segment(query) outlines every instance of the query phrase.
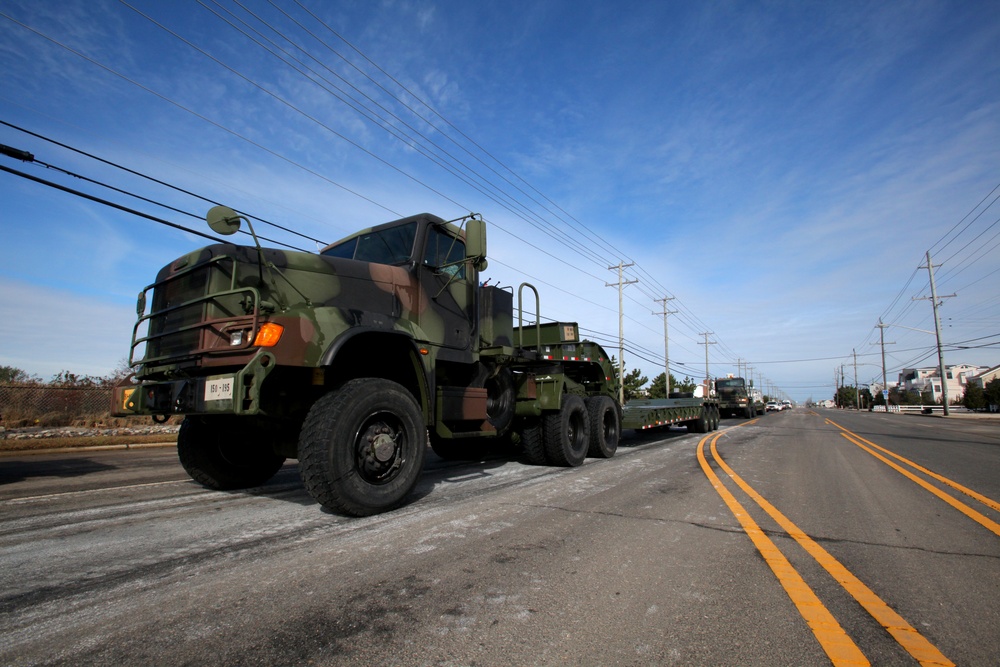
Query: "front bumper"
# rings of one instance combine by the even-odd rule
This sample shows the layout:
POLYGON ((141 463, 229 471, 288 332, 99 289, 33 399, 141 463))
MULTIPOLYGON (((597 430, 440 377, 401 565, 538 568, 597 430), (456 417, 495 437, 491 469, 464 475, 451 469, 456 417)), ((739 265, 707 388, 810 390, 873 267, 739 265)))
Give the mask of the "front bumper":
POLYGON ((262 349, 244 368, 234 371, 204 376, 144 381, 122 384, 115 387, 112 400, 112 414, 119 417, 143 415, 166 416, 177 414, 215 414, 248 415, 264 414, 261 398, 263 383, 268 374, 276 367, 274 355, 262 349))

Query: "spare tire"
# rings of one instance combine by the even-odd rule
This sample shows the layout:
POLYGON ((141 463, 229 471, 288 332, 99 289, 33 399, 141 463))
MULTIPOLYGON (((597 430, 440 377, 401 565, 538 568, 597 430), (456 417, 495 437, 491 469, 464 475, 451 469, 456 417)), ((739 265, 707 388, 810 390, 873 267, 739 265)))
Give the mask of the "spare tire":
POLYGON ((515 391, 512 373, 509 368, 501 368, 496 375, 486 380, 485 385, 487 392, 487 409, 488 421, 496 430, 498 434, 503 434, 508 430, 515 415, 516 402, 515 391))

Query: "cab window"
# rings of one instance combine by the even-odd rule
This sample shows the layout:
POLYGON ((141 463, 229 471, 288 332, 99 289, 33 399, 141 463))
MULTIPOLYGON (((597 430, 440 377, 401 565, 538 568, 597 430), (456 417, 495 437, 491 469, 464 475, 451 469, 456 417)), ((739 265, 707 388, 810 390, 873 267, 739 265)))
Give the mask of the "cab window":
POLYGON ((464 242, 448 234, 435 226, 429 229, 423 263, 427 266, 438 269, 454 277, 461 279, 465 279, 465 246, 464 242))

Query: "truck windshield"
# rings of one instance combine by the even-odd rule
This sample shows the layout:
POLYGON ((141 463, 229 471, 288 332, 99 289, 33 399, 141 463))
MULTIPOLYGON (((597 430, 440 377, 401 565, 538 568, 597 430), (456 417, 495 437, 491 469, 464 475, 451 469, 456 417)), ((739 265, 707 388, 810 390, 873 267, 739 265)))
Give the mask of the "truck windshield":
POLYGON ((394 265, 405 263, 411 259, 417 224, 413 222, 407 224, 358 235, 328 248, 322 254, 326 256, 344 258, 376 263, 394 265))
POLYGON ((726 388, 744 388, 744 380, 717 380, 716 385, 717 389, 726 388))

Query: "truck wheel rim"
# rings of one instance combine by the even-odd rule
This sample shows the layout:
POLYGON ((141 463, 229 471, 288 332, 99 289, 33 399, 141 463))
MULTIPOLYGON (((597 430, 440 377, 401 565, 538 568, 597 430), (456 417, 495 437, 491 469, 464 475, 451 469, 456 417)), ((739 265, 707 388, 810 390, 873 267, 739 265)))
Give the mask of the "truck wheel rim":
POLYGON ((395 415, 389 412, 377 412, 368 417, 362 424, 355 439, 355 457, 356 469, 360 477, 365 481, 372 484, 384 484, 393 480, 398 474, 405 459, 407 440, 405 428, 401 420, 395 415))

